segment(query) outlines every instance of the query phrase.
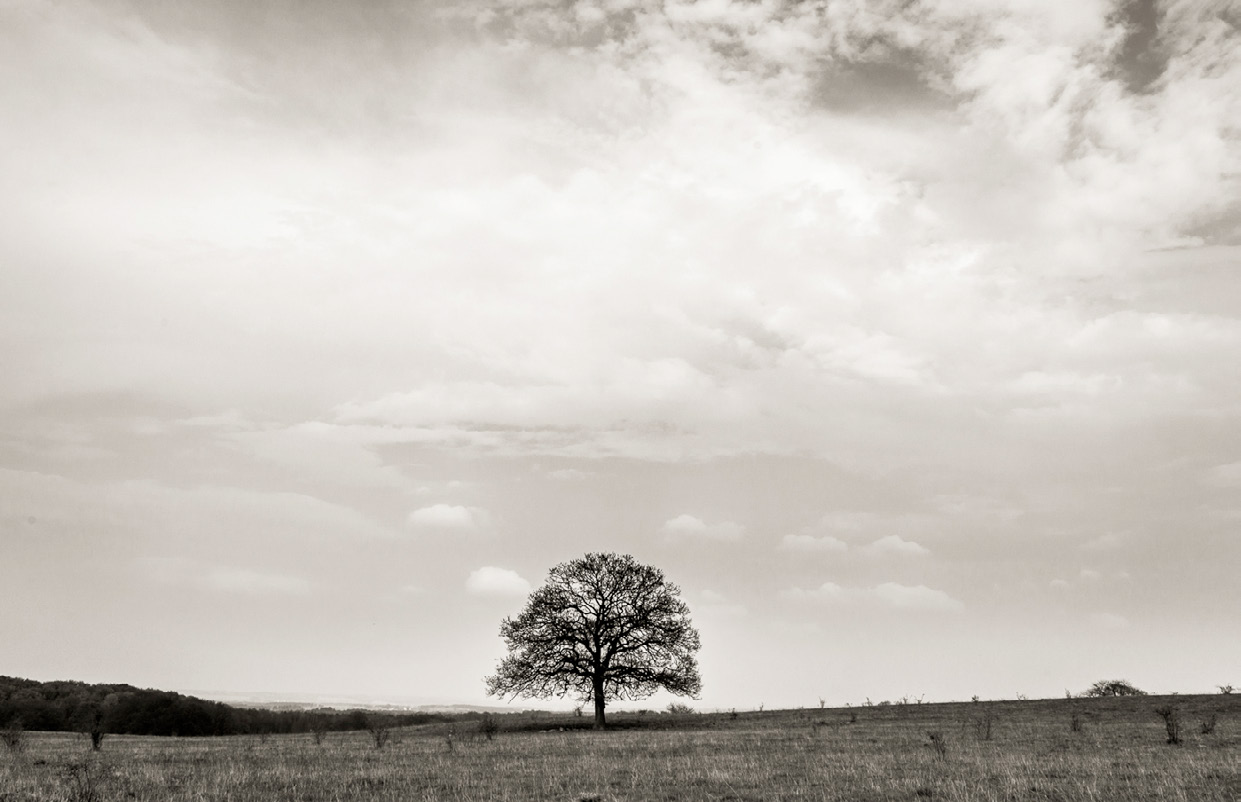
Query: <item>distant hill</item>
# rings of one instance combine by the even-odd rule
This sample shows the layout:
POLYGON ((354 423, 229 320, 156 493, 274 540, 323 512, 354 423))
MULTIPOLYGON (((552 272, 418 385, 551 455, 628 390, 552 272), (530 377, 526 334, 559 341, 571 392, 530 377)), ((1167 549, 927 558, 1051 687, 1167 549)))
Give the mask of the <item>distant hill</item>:
POLYGON ((302 695, 267 692, 225 692, 205 690, 190 690, 185 693, 207 700, 222 702, 235 707, 275 710, 368 710, 382 712, 405 713, 409 712, 453 714, 482 713, 504 714, 524 712, 527 708, 443 703, 418 703, 411 701, 383 701, 361 696, 346 696, 319 694, 302 695))
POLYGON ((302 732, 364 729, 378 719, 390 726, 405 726, 479 715, 460 709, 454 717, 441 712, 390 709, 377 710, 286 707, 271 709, 233 705, 172 692, 138 688, 128 684, 91 684, 73 681, 39 681, 0 675, 0 726, 17 726, 29 730, 62 731, 85 731, 98 722, 106 733, 195 736, 302 732))

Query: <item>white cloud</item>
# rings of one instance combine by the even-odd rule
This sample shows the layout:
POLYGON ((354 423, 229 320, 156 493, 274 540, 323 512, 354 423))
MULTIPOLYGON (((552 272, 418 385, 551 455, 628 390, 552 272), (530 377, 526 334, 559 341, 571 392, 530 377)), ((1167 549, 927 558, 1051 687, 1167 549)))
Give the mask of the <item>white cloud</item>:
POLYGON ((919 609, 953 611, 963 609, 964 604, 940 590, 929 588, 923 585, 907 586, 892 582, 885 582, 873 588, 872 592, 884 605, 900 609, 919 609))
POLYGON ((683 514, 666 521, 661 527, 661 532, 671 539, 699 540, 708 541, 734 542, 740 540, 745 531, 742 525, 729 521, 722 521, 709 524, 691 514, 683 514))
POLYGON ((726 595, 710 589, 705 589, 698 594, 702 605, 698 609, 712 616, 732 618, 749 615, 749 610, 746 605, 730 601, 726 595))
POLYGON ((567 468, 549 471, 548 476, 559 481, 574 481, 581 480, 594 475, 594 472, 573 468, 567 468))
POLYGON ((915 542, 906 540, 897 535, 888 535, 877 540, 865 547, 863 551, 873 556, 922 556, 930 554, 929 550, 915 542))
POLYGON ((411 512, 408 517, 408 522, 413 526, 421 528, 455 529, 459 530, 474 529, 484 524, 487 517, 485 511, 475 508, 440 503, 417 509, 411 512))
POLYGON ((532 590, 530 583, 514 571, 498 567, 484 566, 471 572, 465 583, 466 590, 473 595, 505 597, 524 596, 532 590))
POLYGON ((832 582, 826 582, 812 591, 795 588, 785 592, 786 598, 829 604, 870 606, 902 610, 957 611, 964 609, 964 604, 943 591, 922 585, 908 586, 893 582, 885 582, 869 588, 848 588, 832 582))
POLYGON ((808 534, 786 534, 782 539, 779 548, 786 551, 803 552, 819 552, 840 553, 848 550, 848 544, 830 535, 816 536, 808 534))
POLYGON ((1217 487, 1230 488, 1241 488, 1241 462, 1234 462, 1215 466, 1206 472, 1206 483, 1217 487))

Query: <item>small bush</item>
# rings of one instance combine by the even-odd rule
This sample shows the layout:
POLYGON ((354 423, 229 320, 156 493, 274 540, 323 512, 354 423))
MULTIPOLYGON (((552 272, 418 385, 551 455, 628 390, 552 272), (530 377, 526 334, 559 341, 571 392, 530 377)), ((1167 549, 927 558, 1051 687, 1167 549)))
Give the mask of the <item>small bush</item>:
POLYGON ((1200 732, 1204 735, 1210 735, 1214 733, 1217 722, 1217 713, 1211 713, 1208 717, 1200 721, 1200 732))
POLYGON ((383 749, 387 744, 391 737, 391 730, 388 722, 383 718, 376 716, 370 716, 367 720, 366 728, 373 740, 375 749, 383 749))
POLYGON ((15 717, 8 722, 3 730, 0 730, 0 741, 2 741, 10 752, 16 753, 20 753, 24 750, 25 744, 25 734, 22 719, 15 717))
POLYGON ((1181 743, 1180 732, 1180 723, 1178 710, 1174 707, 1170 706, 1165 706, 1156 709, 1155 712, 1164 720, 1166 733, 1166 742, 1170 745, 1175 745, 1181 743))
POLYGON ((1233 693, 1234 689, 1233 685, 1221 685, 1217 686, 1222 694, 1228 695, 1233 693))
POLYGON ((1081 715, 1078 711, 1073 711, 1071 715, 1070 724, 1070 731, 1076 733, 1082 731, 1083 726, 1081 715))
POLYGON ((669 714, 678 715, 691 715, 695 713, 695 711, 692 707, 685 703, 673 702, 668 705, 666 709, 669 714))
POLYGON ((928 731, 927 734, 930 741, 930 745, 939 760, 947 759, 947 744, 946 739, 943 733, 938 731, 928 731))
POLYGON ((495 716, 489 713, 484 713, 478 723, 478 732, 486 737, 488 741, 493 740, 494 736, 499 730, 499 725, 495 716))
POLYGON ((992 739, 995 716, 994 712, 989 705, 980 705, 981 709, 978 714, 973 717, 972 723, 975 734, 979 740, 983 740, 988 741, 992 739))
POLYGON ((103 786, 106 780, 106 772, 103 766, 96 761, 86 761, 79 763, 71 763, 64 768, 61 778, 64 793, 63 798, 68 802, 103 802, 106 796, 103 786))

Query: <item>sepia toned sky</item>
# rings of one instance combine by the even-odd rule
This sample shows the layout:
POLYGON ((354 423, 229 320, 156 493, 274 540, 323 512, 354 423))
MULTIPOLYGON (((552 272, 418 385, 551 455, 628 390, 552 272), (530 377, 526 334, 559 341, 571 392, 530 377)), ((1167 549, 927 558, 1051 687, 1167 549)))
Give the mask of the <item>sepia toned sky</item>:
POLYGON ((795 707, 924 696, 928 700, 1058 695, 1119 677, 1150 691, 1208 692, 1241 681, 1241 175, 1241 4, 1211 0, 823 0, 611 0, 331 3, 0 0, 0 674, 201 691, 485 703, 483 680, 504 652, 497 629, 555 564, 597 549, 630 553, 679 583, 702 637, 703 707, 795 707))

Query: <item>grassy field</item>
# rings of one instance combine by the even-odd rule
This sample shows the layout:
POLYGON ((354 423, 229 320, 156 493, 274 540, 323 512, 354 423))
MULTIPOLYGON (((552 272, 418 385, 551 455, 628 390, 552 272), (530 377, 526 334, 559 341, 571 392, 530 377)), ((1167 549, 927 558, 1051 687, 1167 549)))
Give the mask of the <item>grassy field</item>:
POLYGON ((472 723, 401 730, 380 750, 368 733, 333 733, 317 745, 310 735, 192 739, 111 736, 95 754, 83 738, 65 734, 29 733, 22 752, 0 752, 0 802, 140 800, 300 800, 792 800, 1088 800, 1228 802, 1241 799, 1241 695, 913 705, 704 715, 616 715, 617 729, 601 732, 580 729, 582 718, 500 716, 501 731, 488 741, 472 723), (1175 706, 1181 727, 1181 744, 1168 745, 1164 720, 1154 710, 1175 706))

